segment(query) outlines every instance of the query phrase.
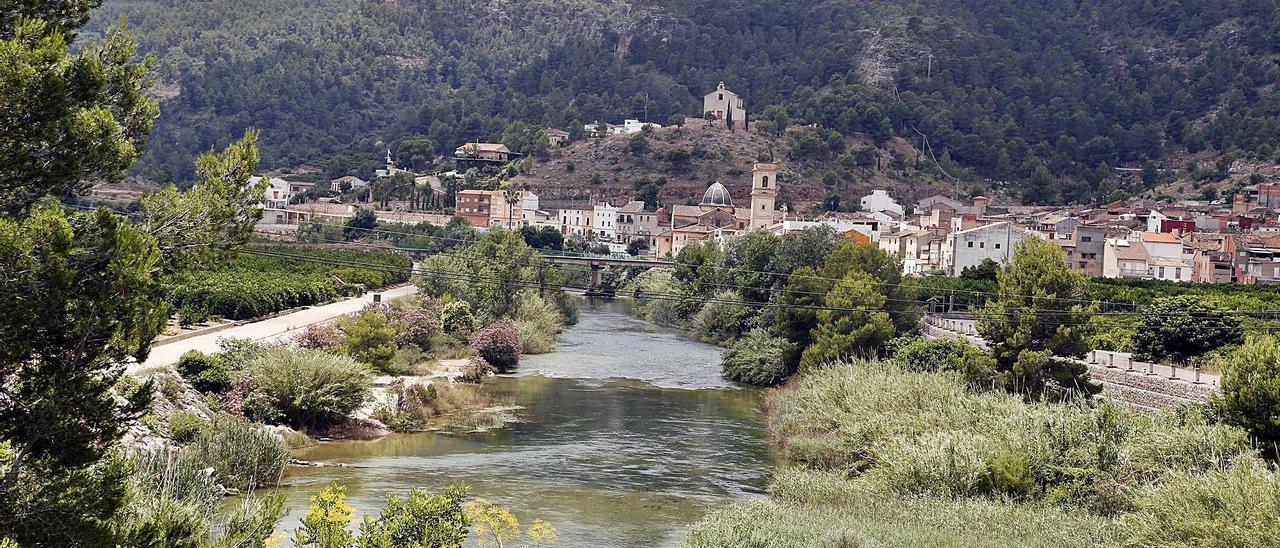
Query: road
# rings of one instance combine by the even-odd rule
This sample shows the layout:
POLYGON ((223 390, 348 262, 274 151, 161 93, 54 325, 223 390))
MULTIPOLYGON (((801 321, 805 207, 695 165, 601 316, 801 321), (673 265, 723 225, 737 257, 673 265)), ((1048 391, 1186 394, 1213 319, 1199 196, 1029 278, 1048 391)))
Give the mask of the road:
POLYGON ((358 311, 372 301, 374 293, 382 293, 384 301, 418 293, 414 284, 384 291, 367 293, 361 297, 341 301, 238 326, 206 335, 202 335, 160 346, 153 347, 149 356, 143 363, 130 367, 131 370, 140 370, 152 367, 172 365, 177 362, 181 355, 191 349, 207 353, 218 352, 218 340, 222 338, 248 338, 258 340, 279 339, 294 334, 309 325, 326 321, 358 311))

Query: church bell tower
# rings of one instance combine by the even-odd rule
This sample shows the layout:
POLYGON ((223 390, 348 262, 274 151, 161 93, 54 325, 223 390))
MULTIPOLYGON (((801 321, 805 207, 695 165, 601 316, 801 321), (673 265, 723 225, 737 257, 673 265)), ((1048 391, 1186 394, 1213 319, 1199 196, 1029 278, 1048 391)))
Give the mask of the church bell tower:
POLYGON ((775 204, 778 189, 777 176, 779 168, 777 164, 760 162, 754 164, 751 197, 750 229, 767 228, 773 224, 775 204))

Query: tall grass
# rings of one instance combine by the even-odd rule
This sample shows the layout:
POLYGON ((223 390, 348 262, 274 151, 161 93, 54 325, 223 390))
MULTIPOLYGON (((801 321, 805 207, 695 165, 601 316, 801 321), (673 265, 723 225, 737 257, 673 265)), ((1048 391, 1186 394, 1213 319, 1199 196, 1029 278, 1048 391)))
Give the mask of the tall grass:
POLYGON ((213 467, 218 483, 243 490, 277 484, 291 455, 279 437, 260 426, 235 417, 219 415, 212 420, 209 428, 184 450, 205 467, 213 467))
POLYGON ((891 363, 857 362, 805 373, 767 397, 771 430, 786 456, 798 466, 778 471, 769 489, 773 501, 740 504, 712 513, 691 531, 690 546, 989 545, 1101 545, 1115 543, 1141 545, 1280 546, 1280 483, 1274 470, 1263 464, 1242 430, 1210 422, 1197 411, 1145 414, 1107 404, 1028 403, 1007 393, 970 392, 960 372, 908 372, 891 363))
POLYGON ((529 290, 522 293, 517 301, 514 322, 521 345, 523 354, 539 354, 551 352, 560 333, 563 329, 564 321, 557 307, 540 297, 537 292, 529 290))

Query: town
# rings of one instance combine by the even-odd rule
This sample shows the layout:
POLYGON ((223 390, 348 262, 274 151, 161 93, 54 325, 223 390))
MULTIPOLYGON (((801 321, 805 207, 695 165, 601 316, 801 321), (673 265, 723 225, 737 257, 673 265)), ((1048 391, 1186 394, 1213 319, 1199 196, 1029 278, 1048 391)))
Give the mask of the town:
MULTIPOLYGON (((861 198, 859 212, 828 211, 808 217, 778 207, 780 163, 756 162, 750 174, 750 195, 734 197, 723 183, 712 183, 702 196, 649 208, 644 201, 582 203, 556 209, 542 209, 537 189, 506 183, 496 190, 457 188, 466 170, 500 167, 520 158, 501 143, 463 143, 454 153, 455 171, 420 175, 396 165, 390 152, 374 183, 349 175, 328 182, 327 197, 313 191, 317 183, 268 176, 263 229, 281 231, 309 221, 346 222, 360 208, 373 208, 380 222, 444 224, 452 216, 461 217, 475 228, 549 229, 607 253, 672 258, 691 242, 719 242, 754 229, 781 235, 813 226, 828 226, 856 242, 873 244, 902 258, 904 274, 957 276, 987 260, 1006 261, 1021 238, 1038 237, 1060 245, 1070 267, 1090 277, 1163 280, 1177 282, 1256 284, 1280 283, 1280 224, 1273 213, 1280 204, 1280 183, 1259 182, 1242 188, 1228 200, 1179 200, 1127 199, 1095 206, 1033 206, 1003 203, 984 196, 933 195, 905 205, 885 190, 874 190, 861 198), (370 186, 397 176, 410 178, 415 200, 385 200, 379 205, 370 186), (452 207, 413 208, 414 203, 452 207)), ((733 132, 731 119, 744 119, 742 99, 721 84, 704 97, 705 122, 733 132)), ((661 130, 660 125, 630 119, 619 125, 589 124, 583 129, 590 138, 661 130)), ((563 145, 570 133, 548 127, 541 132, 551 147, 563 145)))

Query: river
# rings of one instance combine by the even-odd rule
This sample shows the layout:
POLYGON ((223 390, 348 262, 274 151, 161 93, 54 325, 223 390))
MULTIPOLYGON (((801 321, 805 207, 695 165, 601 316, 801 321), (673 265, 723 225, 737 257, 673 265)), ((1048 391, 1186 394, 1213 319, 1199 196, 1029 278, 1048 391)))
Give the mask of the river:
POLYGON ((689 525, 726 499, 761 495, 774 457, 767 443, 756 390, 737 388, 719 378, 719 348, 691 340, 683 333, 643 322, 625 313, 626 303, 583 302, 580 323, 567 329, 553 353, 523 358, 518 375, 491 378, 485 382, 495 399, 516 405, 519 422, 488 433, 422 433, 393 435, 375 442, 333 441, 299 452, 298 458, 348 464, 346 468, 290 468, 285 479, 287 515, 282 525, 292 530, 306 510, 307 497, 332 481, 344 485, 357 516, 380 511, 388 494, 400 495, 415 485, 435 492, 455 482, 468 483, 472 493, 511 508, 525 526, 536 516, 557 526, 559 547, 670 546, 682 543, 689 525))

